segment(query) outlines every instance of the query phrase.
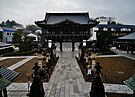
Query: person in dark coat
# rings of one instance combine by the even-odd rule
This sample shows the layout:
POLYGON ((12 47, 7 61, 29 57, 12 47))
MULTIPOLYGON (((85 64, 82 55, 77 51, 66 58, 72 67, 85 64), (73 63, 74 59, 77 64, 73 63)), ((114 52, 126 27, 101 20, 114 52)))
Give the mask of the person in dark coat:
POLYGON ((102 67, 101 67, 99 62, 96 62, 98 63, 94 66, 96 70, 97 75, 100 75, 102 67))
POLYGON ((34 76, 37 76, 38 75, 38 71, 40 68, 40 66, 38 66, 38 63, 35 63, 35 65, 32 69, 34 70, 34 76))
POLYGON ((91 90, 89 94, 90 94, 90 97, 105 97, 105 92, 104 85, 103 84, 100 76, 96 76, 96 77, 92 83, 91 88, 91 90))
POLYGON ((42 81, 38 78, 40 77, 37 77, 37 76, 33 78, 33 80, 32 84, 30 88, 30 96, 28 97, 44 97, 45 94, 42 81))

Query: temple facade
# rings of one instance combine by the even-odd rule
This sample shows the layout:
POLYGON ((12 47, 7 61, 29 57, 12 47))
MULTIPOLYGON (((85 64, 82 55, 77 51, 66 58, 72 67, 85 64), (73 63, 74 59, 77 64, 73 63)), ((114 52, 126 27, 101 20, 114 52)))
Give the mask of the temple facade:
POLYGON ((97 36, 102 33, 107 32, 111 32, 113 39, 116 40, 120 37, 125 36, 131 33, 135 32, 135 25, 127 25, 112 23, 108 24, 99 24, 96 28, 95 32, 97 32, 97 36))
POLYGON ((65 42, 72 42, 72 48, 73 52, 75 48, 74 46, 75 42, 82 42, 84 40, 88 40, 92 35, 92 28, 99 24, 100 23, 94 20, 90 19, 88 11, 87 13, 46 13, 45 18, 44 20, 40 21, 35 21, 35 24, 40 27, 41 27, 42 31, 42 36, 47 40, 51 40, 53 43, 58 42, 60 43, 60 49, 62 52, 62 43, 65 42))
MULTIPOLYGON (((124 40, 123 38, 123 40, 121 39, 120 41, 119 37, 123 37, 128 35, 134 32, 135 32, 135 25, 129 25, 117 24, 114 22, 106 24, 100 24, 96 26, 96 28, 95 32, 97 33, 96 36, 97 38, 101 33, 110 32, 112 34, 113 42, 113 46, 114 46, 120 49, 127 50, 128 52, 129 48, 132 52, 133 50, 132 51, 133 47, 132 49, 133 45, 130 41, 129 43, 124 40), (127 42, 129 47, 130 45, 130 47, 131 48, 127 47, 127 42)), ((130 40, 129 38, 128 42, 130 40)))

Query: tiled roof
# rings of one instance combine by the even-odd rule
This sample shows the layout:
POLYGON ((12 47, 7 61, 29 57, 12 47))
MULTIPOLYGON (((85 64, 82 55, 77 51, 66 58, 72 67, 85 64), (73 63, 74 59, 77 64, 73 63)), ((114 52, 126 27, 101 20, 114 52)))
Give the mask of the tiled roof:
POLYGON ((119 39, 128 40, 135 40, 135 32, 134 32, 132 33, 131 33, 125 36, 121 37, 117 38, 119 39))
POLYGON ((7 27, 0 27, 0 31, 7 32, 15 32, 17 30, 15 28, 7 27))
POLYGON ((135 28, 135 25, 128 25, 116 24, 101 24, 97 25, 97 27, 106 28, 135 28))
POLYGON ((68 20, 78 24, 97 24, 97 21, 93 20, 90 19, 88 11, 87 13, 46 13, 45 18, 43 21, 37 21, 36 24, 38 22, 40 24, 44 24, 42 25, 46 24, 50 25, 48 24, 52 25, 50 24, 55 24, 68 20))
POLYGON ((0 42, 0 48, 3 47, 13 46, 11 45, 13 44, 8 44, 6 43, 0 42))
POLYGON ((0 67, 0 73, 2 76, 4 78, 10 81, 11 81, 16 78, 19 74, 19 73, 5 68, 0 67))
POLYGON ((56 14, 58 13, 50 14, 52 13, 47 13, 46 16, 45 21, 46 19, 47 24, 53 24, 64 21, 67 19, 77 23, 84 24, 88 24, 89 18, 88 13, 82 13, 84 14, 79 13, 81 14, 77 13, 64 13, 56 14))

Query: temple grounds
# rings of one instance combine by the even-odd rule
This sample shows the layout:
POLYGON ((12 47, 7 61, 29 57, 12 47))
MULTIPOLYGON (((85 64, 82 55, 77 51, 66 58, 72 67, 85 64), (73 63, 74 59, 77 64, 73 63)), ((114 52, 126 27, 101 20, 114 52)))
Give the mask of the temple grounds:
MULTIPOLYGON (((75 59, 73 54, 70 52, 71 53, 66 52, 63 53, 59 53, 59 54, 61 57, 56 66, 57 70, 55 68, 54 73, 50 81, 49 82, 48 87, 45 87, 50 89, 47 95, 49 95, 46 97, 51 97, 55 92, 57 95, 57 91, 52 93, 53 92, 51 92, 54 87, 59 89, 60 87, 60 94, 62 95, 61 92, 64 93, 61 89, 65 89, 65 91, 72 93, 74 97, 77 97, 74 95, 79 95, 79 97, 82 95, 84 95, 81 97, 87 97, 85 92, 86 92, 90 91, 85 88, 90 86, 85 85, 83 81, 80 80, 83 80, 80 74, 79 67, 75 67, 76 65, 75 59), (67 89, 68 84, 74 87, 70 89, 72 90, 73 88, 73 92, 67 89), (80 93, 80 91, 84 91, 84 94, 77 94, 75 93, 80 93), (77 85, 74 85, 76 82, 77 80, 77 85), (56 87, 53 85, 57 84, 57 86, 56 87), (72 57, 72 61, 71 59, 72 57), (69 83, 67 84, 65 83, 69 83)), ((106 76, 106 81, 103 82, 108 83, 123 84, 123 81, 127 79, 132 76, 135 72, 134 71, 135 65, 134 67, 135 61, 128 59, 124 57, 100 57, 97 59, 99 62, 103 69, 102 68, 103 75, 103 79, 104 81, 104 76, 106 76)), ((17 82, 18 83, 27 83, 28 75, 30 75, 32 72, 32 68, 37 60, 38 59, 34 58, 33 59, 24 64, 15 70, 15 71, 20 72, 20 74, 13 82, 13 83, 17 82)), ((123 93, 124 94, 111 93, 107 93, 105 94, 109 97, 130 97, 131 95, 123 93)), ((15 61, 19 59, 16 59, 15 57, 14 61, 11 59, 8 59, 8 63, 11 60, 14 62, 12 63, 16 63, 19 61, 15 61)), ((5 61, 0 61, 1 62, 4 64, 4 62, 5 61)), ((66 97, 66 96, 60 96, 62 97, 66 97)), ((5 64, 6 67, 6 63, 5 64)), ((54 89, 53 91, 55 91, 54 89)), ((65 94, 67 95, 67 93, 65 94)))
MULTIPOLYGON (((109 83, 120 84, 124 84, 123 81, 129 78, 133 75, 135 74, 134 67, 135 69, 135 61, 124 57, 98 57, 97 60, 99 62, 103 69, 102 70, 102 75, 103 73, 102 79, 104 83, 109 83), (106 76, 106 81, 105 79, 106 76)), ((33 58, 33 59, 26 63, 22 66, 14 70, 16 71, 20 73, 20 74, 13 82, 21 83, 23 82, 27 82, 28 80, 28 76, 30 76, 31 75, 33 71, 32 68, 37 61, 37 58, 33 58)), ((9 58, 11 59, 7 59, 0 61, 1 66, 5 68, 6 68, 24 59, 22 58, 17 59, 15 58, 9 58)))

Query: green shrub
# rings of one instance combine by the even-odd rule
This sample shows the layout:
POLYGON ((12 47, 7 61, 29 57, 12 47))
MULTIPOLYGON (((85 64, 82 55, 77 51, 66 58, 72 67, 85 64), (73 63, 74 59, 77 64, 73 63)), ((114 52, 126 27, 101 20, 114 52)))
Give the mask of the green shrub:
POLYGON ((99 51, 101 55, 116 55, 116 53, 115 53, 109 49, 103 49, 99 51))
POLYGON ((27 51, 19 52, 21 51, 15 52, 14 52, 4 55, 5 56, 30 56, 34 54, 34 50, 29 50, 31 51, 27 51))

